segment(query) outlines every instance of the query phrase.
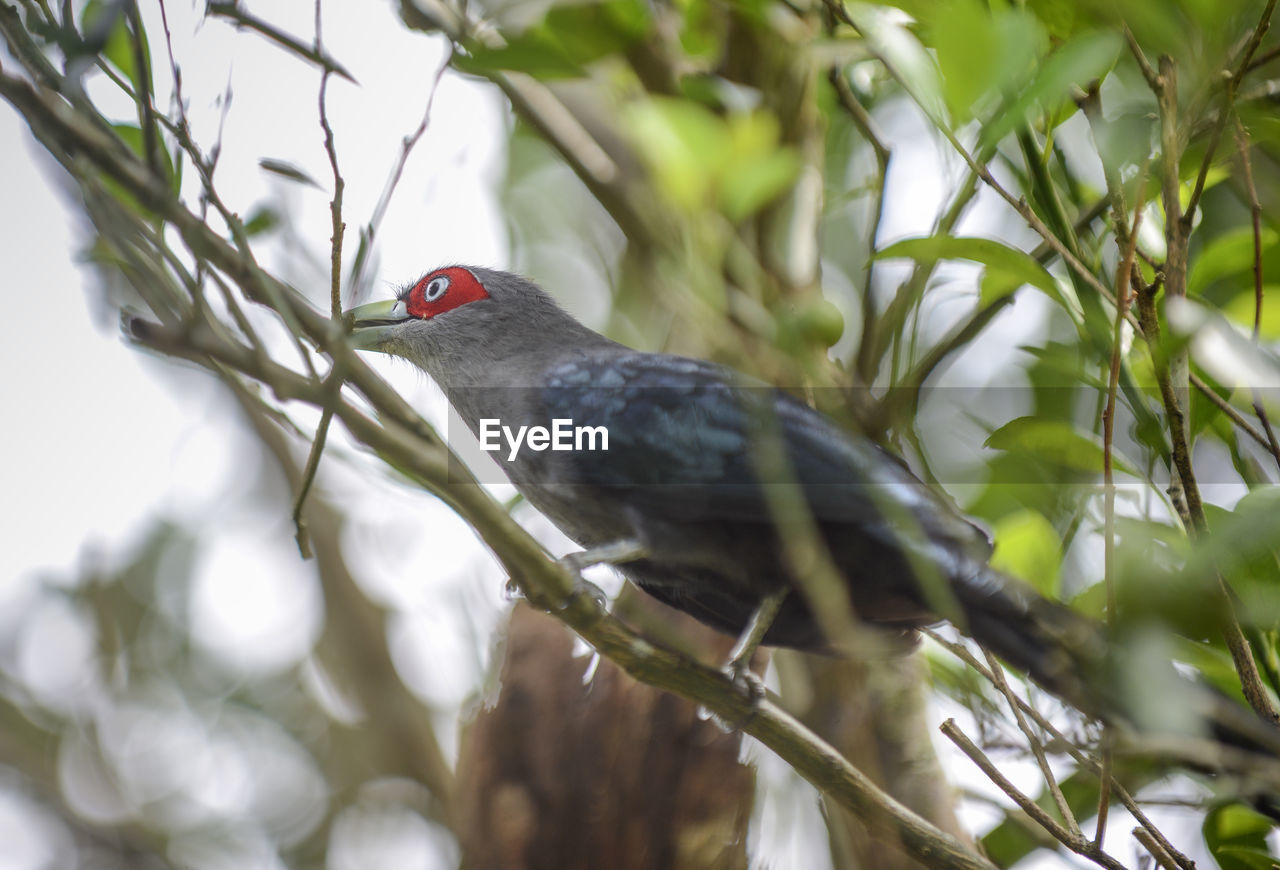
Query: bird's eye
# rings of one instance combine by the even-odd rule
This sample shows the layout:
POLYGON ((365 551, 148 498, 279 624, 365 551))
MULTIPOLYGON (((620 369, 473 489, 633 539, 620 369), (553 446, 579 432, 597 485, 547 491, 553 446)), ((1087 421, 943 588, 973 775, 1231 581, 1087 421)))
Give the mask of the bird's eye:
POLYGON ((416 282, 410 291, 405 294, 406 312, 412 317, 423 320, 428 320, 475 301, 488 298, 488 294, 472 272, 464 267, 449 267, 430 272, 416 282))
POLYGON ((443 296, 450 286, 450 280, 448 276, 443 275, 439 275, 430 280, 423 289, 423 295, 424 301, 429 303, 437 300, 443 296))

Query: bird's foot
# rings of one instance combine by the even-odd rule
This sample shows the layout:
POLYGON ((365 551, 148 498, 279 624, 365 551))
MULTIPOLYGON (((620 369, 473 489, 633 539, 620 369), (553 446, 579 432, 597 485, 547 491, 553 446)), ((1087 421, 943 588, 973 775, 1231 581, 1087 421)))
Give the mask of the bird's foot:
POLYGON ((731 651, 728 661, 723 670, 734 679, 734 683, 740 683, 747 678, 756 679, 750 670, 750 664, 753 657, 775 619, 790 589, 782 589, 766 595, 757 606, 750 619, 731 651))
POLYGON ((577 599, 584 596, 593 599, 600 609, 607 609, 609 599, 607 595, 600 587, 584 578, 583 573, 587 568, 600 564, 618 564, 646 557, 647 552, 638 542, 631 540, 622 540, 568 554, 558 560, 574 577, 574 588, 569 600, 577 599))
POLYGON ((754 611, 747 625, 732 649, 728 660, 722 670, 749 699, 753 705, 764 699, 766 692, 764 683, 751 669, 752 659, 773 622, 789 591, 783 588, 764 597, 754 611))
POLYGON ((647 549, 637 541, 632 539, 625 539, 593 547, 565 555, 559 560, 568 570, 580 576, 587 568, 600 564, 616 565, 634 561, 648 557, 647 549))
POLYGON ((762 679, 750 669, 750 657, 744 660, 731 659, 721 670, 729 677, 737 689, 747 696, 753 706, 766 696, 766 688, 762 679))
POLYGON ((565 603, 566 609, 572 601, 590 598, 599 612, 609 610, 609 598, 606 592, 597 585, 583 578, 580 574, 575 577, 574 587, 565 603))

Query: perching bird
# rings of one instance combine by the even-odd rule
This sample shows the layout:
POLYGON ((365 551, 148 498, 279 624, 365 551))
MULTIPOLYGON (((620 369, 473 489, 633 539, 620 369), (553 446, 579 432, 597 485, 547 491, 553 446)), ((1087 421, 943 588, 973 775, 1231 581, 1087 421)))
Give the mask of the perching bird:
MULTIPOLYGON (((526 440, 514 451, 506 438, 495 455, 520 493, 590 554, 623 553, 616 567, 644 591, 722 632, 741 635, 755 620, 765 644, 827 651, 841 639, 824 636, 786 551, 789 520, 779 514, 778 486, 799 494, 860 621, 904 635, 946 617, 971 637, 1085 712, 1114 721, 1132 721, 1123 693, 1107 679, 1106 643, 1096 624, 990 567, 991 543, 984 532, 953 509, 890 454, 779 390, 766 388, 727 368, 695 359, 631 350, 581 325, 535 284, 518 276, 487 269, 457 266, 434 270, 392 300, 363 305, 348 313, 354 346, 404 357, 433 377, 474 434, 541 426, 605 427, 609 449, 536 449, 526 440), (780 444, 785 462, 761 463, 769 443, 780 444)), ((1243 708, 1208 690, 1189 694, 1210 730, 1249 744, 1280 745, 1272 729, 1243 708)))

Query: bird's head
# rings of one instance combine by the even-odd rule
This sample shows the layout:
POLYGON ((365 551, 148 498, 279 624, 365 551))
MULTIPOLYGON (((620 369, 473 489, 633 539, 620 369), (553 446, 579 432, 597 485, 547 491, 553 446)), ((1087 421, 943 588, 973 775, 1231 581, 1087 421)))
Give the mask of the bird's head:
POLYGON ((350 325, 353 347, 402 355, 404 346, 420 342, 436 330, 435 319, 466 306, 493 299, 476 270, 455 266, 432 271, 398 293, 394 299, 371 302, 348 310, 345 315, 350 325))
POLYGON ((505 272, 469 266, 450 266, 431 271, 390 299, 361 305, 346 312, 353 347, 404 357, 437 378, 452 381, 465 380, 479 368, 507 363, 529 364, 531 355, 550 355, 570 342, 589 336, 600 339, 564 312, 550 296, 530 280, 505 272))

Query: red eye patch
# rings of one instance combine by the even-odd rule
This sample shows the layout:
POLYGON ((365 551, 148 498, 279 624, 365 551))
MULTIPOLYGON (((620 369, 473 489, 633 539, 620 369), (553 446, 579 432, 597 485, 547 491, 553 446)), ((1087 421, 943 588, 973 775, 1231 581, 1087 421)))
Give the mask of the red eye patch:
POLYGON ((420 280, 410 291, 405 300, 406 310, 411 316, 422 319, 428 319, 469 303, 488 298, 489 294, 469 270, 461 267, 451 267, 432 272, 420 280))

